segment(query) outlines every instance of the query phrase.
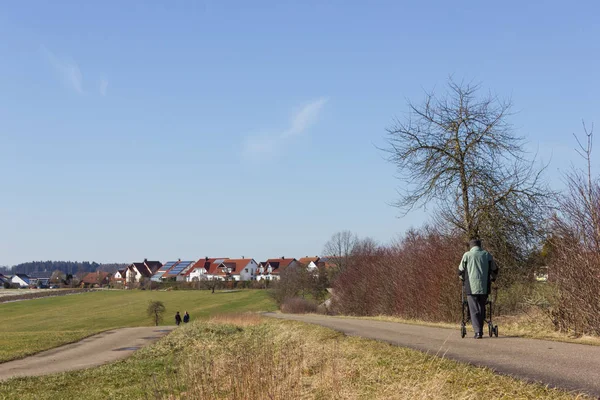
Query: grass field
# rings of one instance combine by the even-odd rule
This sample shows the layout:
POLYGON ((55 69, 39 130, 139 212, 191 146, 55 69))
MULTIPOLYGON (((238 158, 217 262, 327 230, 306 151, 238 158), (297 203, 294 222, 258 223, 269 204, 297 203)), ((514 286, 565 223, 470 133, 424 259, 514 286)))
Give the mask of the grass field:
POLYGON ((248 290, 233 292, 217 292, 189 290, 169 291, 123 291, 113 290, 45 298, 0 304, 0 362, 18 358, 74 341, 104 330, 121 327, 152 325, 152 320, 145 314, 149 300, 162 301, 167 308, 163 325, 174 325, 174 313, 188 311, 193 319, 204 318, 217 313, 249 311, 273 311, 276 307, 265 291, 257 290, 248 290))
POLYGON ((37 378, 19 378, 0 383, 0 399, 124 399, 220 399, 243 400, 267 399, 274 400, 301 399, 572 399, 584 397, 495 374, 491 371, 432 356, 416 351, 366 339, 347 336, 329 329, 313 325, 263 318, 257 315, 234 315, 222 316, 209 321, 196 321, 180 328, 154 344, 138 351, 128 359, 97 368, 37 378))

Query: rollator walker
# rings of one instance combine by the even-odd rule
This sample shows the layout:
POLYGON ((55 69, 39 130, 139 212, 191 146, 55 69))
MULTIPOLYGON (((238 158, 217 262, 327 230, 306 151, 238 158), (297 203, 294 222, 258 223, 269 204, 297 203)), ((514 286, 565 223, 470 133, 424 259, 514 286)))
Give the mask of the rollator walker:
MULTIPOLYGON (((486 317, 483 324, 487 324, 488 328, 489 337, 498 337, 498 326, 493 324, 493 306, 497 297, 497 288, 491 285, 491 280, 488 284, 488 298, 486 302, 486 317)), ((463 282, 461 280, 462 319, 461 326, 461 338, 465 337, 467 333, 467 323, 471 320, 469 308, 463 282)))

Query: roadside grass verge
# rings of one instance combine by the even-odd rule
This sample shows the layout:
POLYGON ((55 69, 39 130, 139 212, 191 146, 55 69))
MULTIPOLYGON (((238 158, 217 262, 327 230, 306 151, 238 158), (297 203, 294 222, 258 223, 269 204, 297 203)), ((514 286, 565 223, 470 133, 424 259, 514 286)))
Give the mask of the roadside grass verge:
POLYGON ((0 383, 0 399, 99 399, 230 399, 234 400, 275 399, 446 399, 588 399, 582 395, 577 395, 495 374, 491 371, 380 342, 356 337, 350 337, 326 328, 297 322, 263 318, 255 315, 217 316, 209 320, 197 320, 176 330, 152 345, 140 350, 128 359, 97 368, 35 378, 17 378, 0 383))
MULTIPOLYGON (((551 323, 543 313, 534 309, 532 309, 519 315, 494 317, 494 324, 499 326, 499 332, 500 336, 531 338, 581 344, 600 346, 600 337, 590 336, 577 336, 567 333, 556 331, 551 323)), ((460 320, 455 323, 439 322, 435 322, 411 319, 406 319, 398 317, 382 315, 378 316, 366 317, 336 315, 336 317, 343 318, 362 319, 401 323, 426 326, 446 328, 456 330, 458 336, 460 333, 460 320)), ((468 332, 472 334, 472 329, 469 321, 467 327, 468 332)), ((484 331, 487 335, 487 326, 484 331)))
POLYGON ((149 300, 161 301, 167 306, 162 325, 174 325, 173 317, 176 311, 188 311, 193 319, 206 318, 217 313, 244 311, 271 311, 277 308, 265 290, 245 290, 233 292, 212 294, 208 291, 187 290, 183 291, 128 291, 110 290, 64 296, 50 297, 0 304, 0 314, 2 318, 0 325, 0 362, 16 359, 65 344, 77 341, 99 332, 120 327, 149 326, 153 324, 151 319, 145 314, 149 300))

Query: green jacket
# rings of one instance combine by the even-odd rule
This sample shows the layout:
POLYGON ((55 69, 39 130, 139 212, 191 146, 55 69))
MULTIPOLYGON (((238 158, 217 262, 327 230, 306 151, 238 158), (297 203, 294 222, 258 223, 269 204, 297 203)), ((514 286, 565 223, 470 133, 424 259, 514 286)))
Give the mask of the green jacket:
POLYGON ((464 282, 465 289, 467 295, 489 294, 489 285, 490 281, 494 281, 498 273, 498 269, 491 254, 477 246, 474 246, 467 252, 463 256, 458 269, 460 277, 464 282))

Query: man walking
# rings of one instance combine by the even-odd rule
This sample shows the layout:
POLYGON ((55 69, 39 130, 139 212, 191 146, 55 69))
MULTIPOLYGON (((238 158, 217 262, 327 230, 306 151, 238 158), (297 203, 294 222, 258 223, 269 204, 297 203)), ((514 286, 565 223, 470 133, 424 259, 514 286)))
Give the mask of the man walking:
POLYGON ((472 239, 469 243, 470 250, 463 255, 458 272, 464 286, 471 318, 472 325, 474 330, 476 339, 481 339, 483 336, 483 326, 486 311, 485 307, 490 289, 490 282, 495 281, 498 273, 498 269, 491 254, 481 248, 481 241, 478 239, 472 239))
POLYGON ((177 326, 179 326, 181 323, 182 319, 180 315, 179 311, 177 311, 175 317, 175 321, 177 326))

